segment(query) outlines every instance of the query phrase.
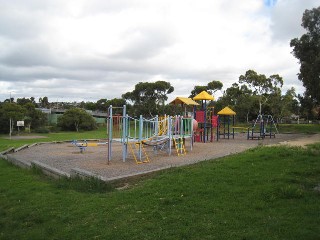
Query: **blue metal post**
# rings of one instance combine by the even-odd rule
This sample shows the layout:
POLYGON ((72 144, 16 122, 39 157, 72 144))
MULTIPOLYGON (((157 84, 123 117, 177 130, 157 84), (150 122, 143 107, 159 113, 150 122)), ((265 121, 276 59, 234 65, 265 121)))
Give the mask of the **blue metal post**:
POLYGON ((142 148, 141 143, 142 145, 143 128, 143 119, 142 115, 140 115, 139 124, 139 159, 141 162, 142 158, 142 148))
POLYGON ((126 105, 123 105, 123 109, 122 122, 122 141, 121 139, 122 145, 122 152, 123 162, 127 161, 126 160, 127 152, 127 127, 126 110, 126 105))
POLYGON ((110 105, 108 109, 108 117, 107 115, 108 119, 107 123, 108 127, 107 125, 108 131, 108 165, 111 160, 112 156, 112 129, 113 125, 112 110, 112 105, 110 105))

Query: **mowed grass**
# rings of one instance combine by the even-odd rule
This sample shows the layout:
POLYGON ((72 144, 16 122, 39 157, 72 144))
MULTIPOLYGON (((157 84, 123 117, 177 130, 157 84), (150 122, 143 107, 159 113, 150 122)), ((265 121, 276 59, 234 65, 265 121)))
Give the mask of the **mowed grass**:
POLYGON ((99 129, 91 131, 76 132, 72 132, 64 131, 56 133, 45 133, 47 134, 34 133, 30 134, 26 133, 20 134, 20 136, 40 136, 44 138, 26 139, 14 139, 14 138, 10 140, 8 135, 0 135, 0 152, 10 148, 12 147, 16 148, 21 146, 25 144, 30 144, 38 142, 44 142, 61 141, 91 139, 106 139, 107 137, 106 127, 100 127, 99 129))
POLYGON ((280 133, 301 133, 310 134, 319 133, 320 131, 320 124, 279 124, 278 129, 280 133))
POLYGON ((139 180, 128 180, 129 188, 124 190, 116 190, 113 184, 104 184, 96 180, 87 181, 73 180, 52 180, 34 172, 17 168, 0 159, 0 239, 300 239, 320 239, 320 193, 313 189, 320 184, 320 143, 309 146, 307 149, 282 147, 261 147, 235 155, 190 166, 171 169, 157 173, 139 180))
MULTIPOLYGON (((291 134, 311 134, 320 133, 320 124, 277 124, 277 130, 282 134, 290 133, 291 134)), ((252 127, 252 124, 242 123, 236 123, 236 126, 239 127, 243 127, 243 129, 235 129, 235 132, 247 132, 247 127, 252 127)), ((255 130, 255 131, 259 132, 259 124, 257 124, 255 130)), ((275 130, 275 129, 273 126, 272 129, 273 133, 275 130)), ((270 124, 268 127, 269 130, 270 126, 270 124)))

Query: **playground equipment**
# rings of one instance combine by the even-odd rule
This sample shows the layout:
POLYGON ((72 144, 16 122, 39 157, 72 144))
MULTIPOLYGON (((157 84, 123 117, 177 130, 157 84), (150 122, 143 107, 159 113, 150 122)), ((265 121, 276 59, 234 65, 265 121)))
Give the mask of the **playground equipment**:
POLYGON ((214 100, 214 97, 206 92, 207 91, 203 91, 197 95, 193 98, 193 100, 200 101, 202 102, 201 106, 201 110, 197 111, 195 111, 195 118, 199 125, 197 130, 195 134, 195 141, 198 142, 206 142, 210 140, 212 142, 214 138, 214 133, 213 128, 217 126, 217 118, 214 114, 214 108, 212 107, 207 107, 207 101, 210 100, 214 100))
POLYGON ((86 150, 86 149, 88 145, 87 141, 85 140, 82 142, 78 142, 77 140, 73 140, 71 143, 77 147, 79 148, 81 154, 82 153, 86 150))
POLYGON ((217 133, 217 142, 223 135, 223 138, 231 139, 230 138, 231 135, 234 139, 234 131, 236 127, 234 127, 235 122, 235 118, 236 112, 234 112, 231 108, 227 107, 226 107, 217 113, 219 117, 218 116, 217 133))
POLYGON ((254 122, 252 127, 250 128, 248 128, 247 135, 247 140, 252 139, 250 140, 259 139, 257 140, 262 139, 266 137, 275 137, 276 132, 277 134, 279 133, 275 123, 273 119, 272 115, 265 115, 259 114, 254 122), (258 126, 258 131, 256 131, 257 129, 258 126))
POLYGON ((71 143, 72 144, 79 148, 81 154, 82 153, 86 150, 87 147, 93 147, 102 146, 108 144, 105 142, 90 142, 87 140, 83 140, 83 142, 78 142, 78 140, 72 140, 71 143))
POLYGON ((185 154, 185 144, 184 142, 186 138, 191 138, 191 149, 192 151, 193 140, 193 118, 187 118, 180 116, 165 116, 161 118, 157 116, 152 119, 145 119, 141 114, 139 118, 133 118, 126 114, 126 108, 125 104, 122 108, 123 116, 113 115, 113 111, 114 107, 110 106, 108 109, 107 125, 108 145, 108 164, 112 158, 112 145, 114 141, 120 142, 122 145, 122 160, 125 162, 130 152, 137 164, 138 163, 150 162, 150 159, 144 146, 152 146, 155 153, 160 150, 166 150, 169 155, 171 155, 171 149, 173 145, 176 149, 178 155, 185 154))
MULTIPOLYGON (((192 107, 200 105, 198 103, 194 101, 190 98, 182 97, 177 97, 172 101, 169 103, 172 105, 181 105, 181 107, 184 107, 184 115, 186 118, 187 114, 187 106, 192 106, 192 107)), ((193 108, 192 111, 190 112, 193 112, 193 108)))

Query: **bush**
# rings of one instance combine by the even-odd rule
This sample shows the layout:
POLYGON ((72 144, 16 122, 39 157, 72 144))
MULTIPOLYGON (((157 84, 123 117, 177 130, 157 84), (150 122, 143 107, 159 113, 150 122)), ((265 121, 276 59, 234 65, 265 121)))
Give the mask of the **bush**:
POLYGON ((68 110, 62 115, 62 116, 58 118, 58 126, 62 128, 64 130, 76 131, 83 130, 91 130, 96 129, 96 123, 94 118, 84 110, 79 108, 73 108, 68 110))
POLYGON ((49 129, 44 127, 42 127, 35 129, 34 132, 37 133, 50 133, 50 130, 49 129))
POLYGON ((49 126, 50 133, 51 132, 60 132, 61 128, 56 125, 52 125, 54 126, 49 126))

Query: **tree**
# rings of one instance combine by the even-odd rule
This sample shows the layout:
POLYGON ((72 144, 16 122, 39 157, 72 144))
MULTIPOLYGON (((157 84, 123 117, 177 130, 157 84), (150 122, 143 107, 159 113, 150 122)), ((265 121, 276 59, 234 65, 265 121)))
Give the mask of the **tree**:
POLYGON ((270 101, 270 106, 271 110, 274 114, 274 118, 276 118, 278 122, 279 121, 285 117, 290 118, 292 114, 296 113, 297 115, 298 113, 298 102, 296 98, 296 95, 295 90, 292 86, 292 88, 288 90, 285 94, 286 95, 281 95, 281 92, 279 91, 276 96, 272 96, 272 101, 270 101))
POLYGON ((23 120, 25 115, 25 109, 21 106, 15 103, 10 103, 6 102, 2 104, 1 103, 0 112, 0 132, 5 133, 9 133, 10 125, 9 123, 11 118, 11 128, 12 130, 15 122, 16 124, 16 121, 23 120))
POLYGON ((160 107, 164 108, 164 102, 168 99, 167 94, 173 93, 174 89, 169 82, 162 81, 152 82, 153 83, 145 82, 140 82, 135 85, 135 89, 131 92, 128 92, 122 95, 122 98, 126 100, 131 101, 135 110, 134 114, 138 115, 140 114, 145 115, 149 115, 151 116, 160 113, 160 107))
POLYGON ((318 109, 314 106, 314 102, 310 96, 305 93, 304 95, 300 95, 299 93, 298 98, 301 105, 300 108, 300 113, 301 117, 305 118, 308 120, 319 118, 320 118, 319 113, 320 112, 316 113, 315 114, 314 109, 318 109))
POLYGON ((213 80, 214 81, 209 82, 206 86, 198 86, 200 85, 195 86, 193 90, 191 91, 191 95, 188 97, 192 98, 195 97, 195 96, 203 91, 207 91, 211 95, 218 90, 221 90, 223 86, 223 84, 222 82, 213 80))
POLYGON ((259 114, 263 113, 262 112, 262 106, 268 102, 270 95, 278 91, 282 87, 283 83, 283 79, 277 74, 271 75, 271 76, 267 78, 264 74, 259 74, 252 70, 248 70, 245 74, 246 75, 241 75, 239 78, 239 83, 244 84, 248 86, 248 88, 252 90, 254 95, 258 96, 259 108, 259 114))
POLYGON ((24 119, 25 123, 25 126, 27 126, 29 130, 38 128, 44 125, 47 121, 47 115, 39 110, 36 109, 34 104, 30 102, 28 103, 27 103, 23 106, 25 110, 25 115, 24 119))
POLYGON ((48 97, 44 96, 46 97, 41 98, 40 96, 39 101, 39 103, 40 107, 45 108, 50 108, 50 103, 49 105, 48 97))
POLYGON ((84 103, 83 101, 83 104, 81 106, 83 105, 83 109, 84 107, 85 109, 94 111, 97 110, 97 104, 93 102, 86 102, 84 103))
POLYGON ((32 103, 32 100, 31 99, 23 98, 18 98, 17 100, 17 104, 22 105, 22 106, 28 103, 32 103))
POLYGON ((295 38, 291 40, 290 45, 293 49, 293 55, 299 60, 300 64, 300 72, 297 77, 302 81, 305 88, 305 95, 308 99, 308 95, 316 106, 320 104, 320 7, 310 10, 305 10, 302 19, 302 26, 308 31, 299 38, 295 38))
POLYGON ((108 107, 107 106, 107 101, 109 100, 105 99, 101 99, 97 101, 96 105, 96 109, 103 112, 106 112, 108 107))
POLYGON ((74 108, 67 110, 62 116, 58 118, 58 126, 65 130, 77 131, 82 130, 92 130, 96 128, 96 123, 93 117, 84 110, 79 108, 74 108))
POLYGON ((250 114, 252 114, 253 105, 256 98, 252 95, 252 91, 245 85, 241 85, 241 86, 237 83, 233 83, 232 86, 225 90, 223 95, 217 102, 217 111, 227 106, 231 107, 237 114, 237 119, 241 121, 249 121, 250 114))
MULTIPOLYGON (((125 99, 121 98, 113 98, 115 99, 108 100, 106 104, 107 104, 107 109, 111 104, 114 108, 115 106, 115 109, 113 109, 113 114, 122 114, 123 112, 123 108, 122 110, 123 105, 126 105, 126 103, 125 99)), ((127 105, 127 112, 130 108, 130 105, 127 105)))

